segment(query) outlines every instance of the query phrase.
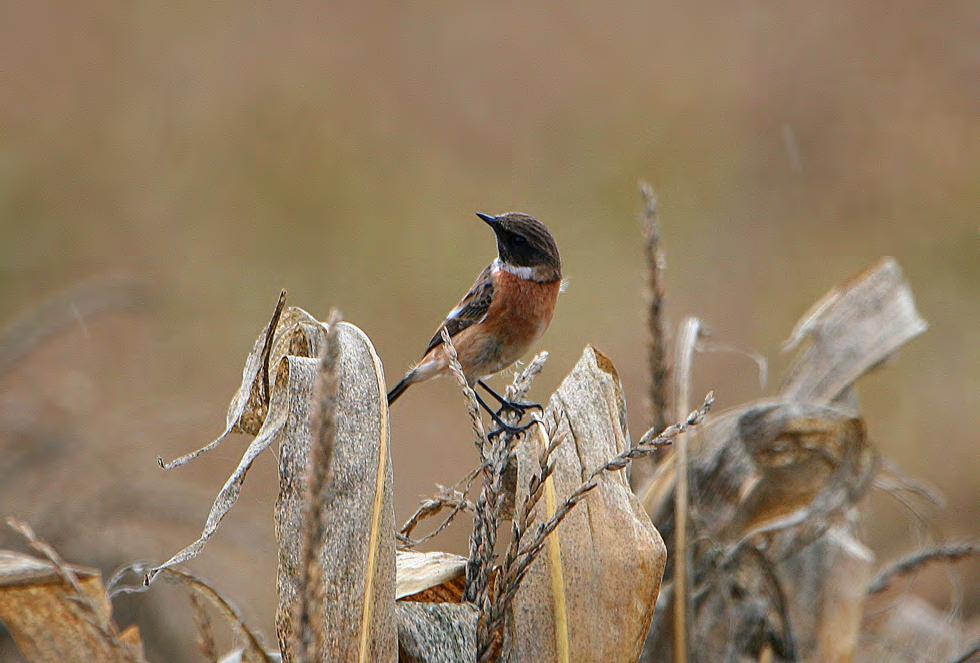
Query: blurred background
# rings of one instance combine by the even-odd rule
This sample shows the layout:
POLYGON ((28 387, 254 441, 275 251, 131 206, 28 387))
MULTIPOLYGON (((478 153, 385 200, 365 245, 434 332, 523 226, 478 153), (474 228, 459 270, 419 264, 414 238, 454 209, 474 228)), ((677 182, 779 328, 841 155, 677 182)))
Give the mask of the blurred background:
MULTIPOLYGON (((290 302, 324 318, 333 305, 374 339, 390 382, 401 376, 447 312, 495 253, 491 235, 473 212, 527 211, 544 220, 558 237, 570 286, 542 346, 553 354, 531 396, 543 401, 589 342, 614 360, 626 386, 634 438, 646 430, 644 298, 637 179, 649 180, 659 197, 667 264, 667 315, 673 329, 685 315, 698 314, 719 341, 766 354, 776 384, 787 361, 779 349, 798 317, 829 288, 888 254, 898 257, 931 329, 859 388, 872 439, 901 469, 942 489, 947 508, 926 510, 924 524, 887 496, 873 495, 868 537, 882 562, 935 538, 976 537, 980 513, 977 413, 980 409, 980 274, 977 213, 980 208, 980 7, 972 1, 707 2, 497 3, 475 6, 441 3, 1 3, 0 12, 0 320, 5 327, 37 315, 51 297, 86 293, 56 334, 25 349, 2 347, 0 383, 0 512, 26 518, 70 560, 110 569, 137 558, 159 561, 196 538, 214 496, 247 443, 240 435, 192 466, 167 474, 154 461, 198 447, 218 433, 252 341, 269 318, 280 288, 288 288, 290 302)), ((273 643, 276 459, 267 453, 250 474, 239 503, 194 569, 225 591, 273 643)), ((391 411, 398 522, 440 483, 452 483, 474 464, 468 422, 455 386, 446 380, 411 390, 391 411)), ((119 602, 120 622, 140 621, 151 657, 175 660, 193 641, 184 595, 163 588, 119 602)), ((738 355, 708 354, 697 358, 695 394, 714 388, 722 408, 762 394, 753 363, 738 355)), ((949 577, 937 569, 921 575, 913 589, 940 606, 949 605, 949 577)), ((975 615, 980 604, 977 567, 962 564, 963 610, 975 615)), ((435 545, 464 552, 467 527, 456 525, 435 545)), ((22 546, 4 529, 1 547, 22 546)))

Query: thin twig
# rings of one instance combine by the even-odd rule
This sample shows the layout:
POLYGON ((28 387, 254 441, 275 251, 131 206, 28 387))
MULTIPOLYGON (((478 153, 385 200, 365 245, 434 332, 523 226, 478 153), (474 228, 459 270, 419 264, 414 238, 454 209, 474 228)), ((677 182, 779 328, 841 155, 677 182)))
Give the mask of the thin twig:
POLYGON ((481 471, 482 467, 476 467, 450 488, 440 487, 439 493, 422 501, 412 515, 404 524, 396 534, 400 547, 405 548, 415 547, 433 538, 446 529, 460 512, 466 511, 471 513, 475 513, 475 506, 467 497, 474 481, 481 471), (412 539, 411 534, 421 521, 433 517, 447 508, 452 511, 433 531, 418 539, 412 539))
MULTIPOLYGON (((688 663, 688 635, 690 609, 689 590, 687 576, 691 565, 690 552, 688 548, 688 513, 689 509, 688 462, 688 442, 686 436, 679 436, 675 446, 676 468, 674 551, 674 659, 676 663, 688 663)), ((701 331, 701 323, 696 317, 688 317, 682 324, 676 349, 677 355, 675 362, 676 394, 675 403, 680 417, 687 409, 691 390, 693 356, 701 331)))
POLYGON ((894 579, 911 573, 923 566, 936 561, 949 562, 955 562, 970 556, 980 555, 980 544, 968 543, 950 544, 920 551, 890 565, 880 572, 868 588, 868 595, 883 592, 894 579))
POLYGON ((650 427, 660 430, 666 427, 669 414, 669 367, 667 361, 667 346, 664 321, 664 291, 663 276, 666 266, 665 256, 661 244, 661 228, 658 217, 657 202, 651 186, 645 182, 640 182, 639 189, 644 202, 644 208, 642 216, 642 230, 644 238, 644 251, 647 264, 647 319, 650 427))
POLYGON ((332 311, 327 322, 327 332, 320 360, 311 421, 311 434, 312 446, 306 473, 306 493, 300 586, 301 590, 296 609, 294 639, 290 650, 299 653, 300 660, 309 662, 327 660, 322 623, 325 600, 320 553, 328 536, 322 512, 330 489, 330 466, 337 430, 337 400, 339 385, 337 370, 339 355, 338 325, 340 318, 338 311, 332 311))

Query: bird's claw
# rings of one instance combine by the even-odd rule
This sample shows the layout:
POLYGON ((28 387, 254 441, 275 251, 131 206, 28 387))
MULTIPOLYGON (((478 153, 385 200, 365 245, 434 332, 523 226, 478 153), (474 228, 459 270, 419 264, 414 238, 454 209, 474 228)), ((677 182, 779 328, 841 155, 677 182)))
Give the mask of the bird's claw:
POLYGON ((515 426, 500 422, 497 422, 498 428, 495 429, 488 433, 488 438, 492 439, 497 436, 505 434, 516 436, 522 434, 535 425, 540 423, 540 421, 535 419, 526 424, 515 426))
POLYGON ((501 402, 501 406, 496 413, 499 416, 506 412, 512 412, 518 415, 519 419, 524 417, 526 415, 527 411, 535 409, 541 412, 545 411, 542 405, 537 403, 524 403, 506 400, 501 402))

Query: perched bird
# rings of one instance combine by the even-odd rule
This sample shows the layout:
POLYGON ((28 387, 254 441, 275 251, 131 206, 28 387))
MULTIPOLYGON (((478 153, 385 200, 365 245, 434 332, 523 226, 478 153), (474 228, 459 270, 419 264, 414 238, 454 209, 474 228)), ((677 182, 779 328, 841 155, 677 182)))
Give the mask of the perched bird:
POLYGON ((458 353, 458 360, 471 387, 481 386, 500 403, 501 407, 496 413, 477 393, 477 399, 503 431, 516 432, 524 429, 507 425, 499 416, 504 409, 523 415, 527 409, 541 405, 510 402, 490 388, 484 380, 512 365, 541 337, 551 322, 562 281, 560 256, 555 240, 545 225, 525 213, 508 213, 497 216, 477 213, 478 217, 488 224, 496 236, 498 257, 482 271, 471 288, 447 317, 428 343, 421 359, 388 394, 388 404, 392 404, 409 386, 445 374, 450 364, 440 333, 445 327, 458 353))

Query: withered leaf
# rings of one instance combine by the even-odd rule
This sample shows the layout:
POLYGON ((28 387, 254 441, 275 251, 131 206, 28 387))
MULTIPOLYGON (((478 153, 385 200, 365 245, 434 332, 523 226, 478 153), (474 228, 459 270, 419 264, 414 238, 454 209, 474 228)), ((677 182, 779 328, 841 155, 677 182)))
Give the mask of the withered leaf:
POLYGON ((918 315, 912 292, 894 258, 886 257, 860 275, 834 288, 822 298, 801 318, 785 345, 786 350, 795 349, 805 337, 811 339, 811 346, 798 357, 784 382, 780 395, 790 400, 824 403, 834 400, 862 375, 884 361, 902 346, 926 330, 928 324, 918 315))
MULTIPOLYGON (((664 543, 630 488, 624 471, 602 474, 598 486, 550 536, 540 557, 532 564, 515 597, 505 636, 511 640, 514 661, 625 661, 638 659, 653 613, 666 560, 664 543)), ((557 415, 565 438, 551 457, 557 462, 554 474, 545 483, 543 500, 538 505, 538 522, 548 519, 563 500, 595 469, 630 447, 622 387, 612 362, 590 346, 550 400, 548 416, 557 415)), ((516 452, 518 465, 517 494, 526 494, 532 473, 536 470, 540 444, 547 444, 540 426, 520 444, 516 452)))
POLYGON ((89 603, 95 610, 95 615, 86 614, 75 601, 73 589, 58 573, 50 562, 10 551, 0 550, 0 620, 11 634, 21 653, 29 661, 41 663, 87 663, 94 661, 129 663, 143 661, 142 648, 133 644, 132 634, 126 642, 113 635, 115 628, 111 621, 111 608, 98 570, 81 567, 69 567, 78 579, 78 584, 89 603))
MULTIPOLYGON (((365 333, 351 324, 338 323, 339 354, 337 368, 337 429, 330 464, 330 487, 322 510, 323 524, 331 533, 319 554, 322 587, 322 623, 313 624, 333 661, 394 661, 397 654, 395 610, 395 545, 387 402, 381 362, 365 333)), ((290 398, 280 451, 280 492, 276 508, 276 533, 279 543, 277 634, 284 657, 290 658, 295 626, 292 622, 298 597, 304 526, 305 474, 311 447, 310 409, 319 360, 288 355, 276 378, 287 372, 296 397, 290 398)), ((299 343, 309 343, 309 337, 295 336, 299 343)), ((311 351, 316 348, 294 346, 290 349, 311 351)))
POLYGON ((395 605, 398 624, 398 662, 403 663, 458 663, 475 661, 477 656, 476 633, 477 611, 473 605, 465 603, 448 604, 444 603, 399 602, 395 605))
POLYGON ((465 583, 466 557, 443 552, 422 552, 398 550, 396 560, 396 599, 436 603, 461 601, 465 583))

